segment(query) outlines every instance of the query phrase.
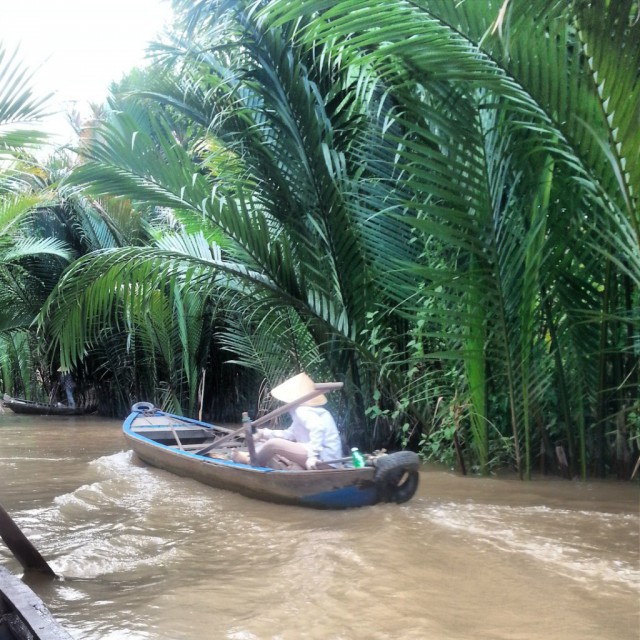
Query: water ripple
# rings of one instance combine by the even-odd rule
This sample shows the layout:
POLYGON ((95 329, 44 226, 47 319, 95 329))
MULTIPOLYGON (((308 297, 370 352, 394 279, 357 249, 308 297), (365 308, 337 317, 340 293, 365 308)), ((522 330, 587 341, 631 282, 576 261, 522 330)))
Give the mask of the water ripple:
POLYGON ((463 504, 442 502, 434 504, 421 511, 421 517, 438 526, 452 531, 479 547, 488 545, 508 553, 523 554, 547 565, 558 573, 580 582, 587 587, 599 588, 599 580, 640 590, 640 573, 637 554, 640 526, 640 518, 633 514, 612 514, 595 511, 559 509, 542 506, 517 507, 468 503, 463 504))

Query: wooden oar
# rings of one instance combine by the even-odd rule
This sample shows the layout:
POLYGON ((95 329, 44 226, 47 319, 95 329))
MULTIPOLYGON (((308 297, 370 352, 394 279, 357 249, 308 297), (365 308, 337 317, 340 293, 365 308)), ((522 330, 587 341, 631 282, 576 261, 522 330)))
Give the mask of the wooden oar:
POLYGON ((256 450, 253 435, 256 432, 250 420, 247 412, 243 412, 242 417, 242 421, 245 426, 245 441, 246 441, 249 454, 250 464, 255 467, 257 463, 256 458, 256 450))
MULTIPOLYGON (((251 427, 254 429, 263 424, 267 423, 309 400, 328 391, 341 389, 344 386, 342 382, 334 383, 314 383, 314 390, 294 401, 286 404, 278 408, 251 422, 251 427)), ((226 435, 219 438, 212 443, 196 453, 200 455, 203 455, 211 450, 219 447, 219 445, 230 441, 239 436, 241 432, 246 431, 246 423, 240 428, 226 435)))
POLYGON ((28 539, 4 508, 0 504, 0 536, 13 554, 25 570, 36 571, 51 577, 56 577, 55 573, 33 545, 28 539))

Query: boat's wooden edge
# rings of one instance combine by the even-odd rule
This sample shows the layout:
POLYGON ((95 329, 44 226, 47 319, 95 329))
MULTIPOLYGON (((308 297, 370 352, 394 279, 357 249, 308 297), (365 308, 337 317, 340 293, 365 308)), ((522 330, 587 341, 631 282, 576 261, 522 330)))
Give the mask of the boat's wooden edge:
MULTIPOLYGON (((228 466, 261 473, 283 473, 289 476, 301 474, 306 477, 311 473, 307 470, 301 469, 276 469, 248 464, 234 462, 227 455, 234 449, 242 446, 242 435, 236 430, 232 430, 216 425, 210 425, 193 419, 183 418, 162 412, 152 415, 147 415, 134 412, 128 416, 124 424, 124 433, 126 438, 131 440, 132 447, 135 442, 146 442, 159 449, 174 454, 185 454, 192 458, 207 462, 222 463, 228 466), (180 437, 190 430, 202 430, 208 435, 213 435, 217 430, 237 437, 238 441, 225 442, 224 446, 218 447, 219 442, 225 438, 211 440, 196 444, 185 444, 181 442, 180 437), (161 432, 165 433, 168 439, 172 437, 175 441, 171 444, 159 444, 152 436, 158 436, 161 432), (177 424, 176 421, 182 421, 184 424, 177 424)), ((316 475, 320 472, 330 472, 333 476, 338 471, 354 472, 353 467, 346 467, 341 464, 331 467, 327 466, 312 471, 316 475)), ((352 459, 348 456, 331 462, 343 463, 352 459)))
POLYGON ((72 640, 72 636, 65 630, 49 611, 43 601, 21 580, 4 567, 0 566, 0 617, 14 611, 30 630, 35 640, 72 640))
POLYGON ((171 455, 179 457, 186 457, 194 461, 199 461, 206 464, 223 465, 228 468, 237 469, 257 475, 280 475, 293 479, 327 476, 328 477, 351 476, 356 475, 362 477, 375 474, 374 467, 370 466, 363 468, 355 468, 351 466, 347 466, 328 468, 320 468, 312 470, 300 469, 277 469, 252 465, 233 461, 225 454, 230 450, 227 448, 213 451, 212 453, 200 454, 185 447, 181 449, 175 445, 161 445, 143 437, 139 438, 136 432, 123 434, 137 456, 142 454, 138 447, 151 447, 155 450, 164 452, 165 455, 171 455))

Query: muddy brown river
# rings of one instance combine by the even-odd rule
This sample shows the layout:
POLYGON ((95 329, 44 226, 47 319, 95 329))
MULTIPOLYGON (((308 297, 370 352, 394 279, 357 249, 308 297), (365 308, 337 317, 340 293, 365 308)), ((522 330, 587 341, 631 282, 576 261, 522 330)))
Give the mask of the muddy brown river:
MULTIPOLYGON (((0 416, 0 501, 61 578, 52 582, 28 578, 29 584, 74 638, 104 640, 185 640, 190 639, 273 640, 640 640, 640 492, 637 484, 543 479, 525 483, 513 478, 474 479, 429 466, 424 468, 416 498, 404 505, 379 505, 350 511, 330 512, 267 504, 215 489, 145 466, 126 448, 118 421, 95 418, 20 417, 8 411, 0 416)), ((0 541, 0 563, 22 576, 21 567, 0 541)))

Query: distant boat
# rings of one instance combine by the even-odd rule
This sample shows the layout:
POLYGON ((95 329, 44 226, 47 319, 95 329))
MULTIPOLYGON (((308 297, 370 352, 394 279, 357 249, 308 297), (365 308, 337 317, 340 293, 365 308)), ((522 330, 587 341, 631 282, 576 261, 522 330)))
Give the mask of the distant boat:
POLYGON ((375 504, 379 502, 405 502, 412 498, 418 486, 420 460, 417 454, 407 451, 367 456, 367 465, 361 468, 354 468, 350 456, 335 462, 335 467, 310 470, 272 469, 233 461, 228 454, 254 440, 245 437, 246 432, 270 416, 265 416, 252 423, 247 420, 245 427, 236 431, 163 412, 149 403, 141 402, 135 404, 123 425, 123 434, 129 445, 141 460, 155 467, 219 488, 236 492, 246 496, 270 502, 328 509, 341 509, 375 504))
POLYGON ((2 404, 13 411, 14 413, 36 415, 53 415, 68 416, 88 414, 95 412, 97 408, 95 405, 70 407, 60 403, 56 404, 42 403, 14 398, 4 393, 2 404))
POLYGON ((5 640, 72 640, 72 636, 60 625, 46 607, 42 601, 24 582, 0 565, 0 639, 5 640))

